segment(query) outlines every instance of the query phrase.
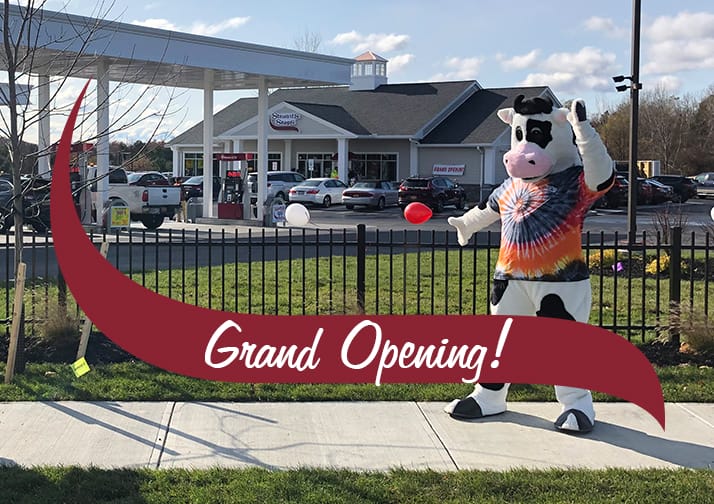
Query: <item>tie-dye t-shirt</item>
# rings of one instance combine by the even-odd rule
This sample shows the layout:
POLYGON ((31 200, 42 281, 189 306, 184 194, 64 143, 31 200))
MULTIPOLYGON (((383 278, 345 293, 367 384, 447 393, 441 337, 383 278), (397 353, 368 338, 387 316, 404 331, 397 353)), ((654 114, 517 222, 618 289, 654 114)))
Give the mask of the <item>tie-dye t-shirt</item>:
POLYGON ((488 205, 501 214, 501 245, 494 278, 503 279, 554 281, 577 281, 589 278, 589 272, 582 255, 581 238, 584 218, 593 203, 609 189, 610 185, 601 191, 593 191, 587 187, 582 166, 575 166, 534 183, 512 178, 507 179, 489 196, 488 205))

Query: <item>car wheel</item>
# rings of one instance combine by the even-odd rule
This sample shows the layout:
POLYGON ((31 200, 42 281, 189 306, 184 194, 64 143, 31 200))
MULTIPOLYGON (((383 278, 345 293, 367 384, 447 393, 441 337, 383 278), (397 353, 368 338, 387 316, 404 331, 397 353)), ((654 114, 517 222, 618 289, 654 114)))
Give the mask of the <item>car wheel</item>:
POLYGON ((154 230, 159 228, 163 222, 165 216, 155 214, 146 215, 141 217, 140 219, 142 223, 147 229, 154 230))
POLYGON ((351 210, 355 207, 353 206, 355 205, 347 204, 345 205, 346 209, 351 210))
POLYGON ((32 219, 31 226, 34 231, 39 234, 45 234, 49 231, 50 227, 48 223, 43 220, 39 218, 34 218, 36 219, 32 219))
POLYGON ((331 205, 331 199, 329 195, 327 195, 323 200, 323 207, 325 208, 329 208, 331 205))
POLYGON ((377 209, 380 210, 384 210, 384 209, 386 206, 385 198, 381 197, 383 198, 380 198, 377 205, 377 209))
POLYGON ((9 233, 14 224, 14 215, 11 213, 5 213, 3 212, 0 216, 0 233, 7 234, 9 233))
POLYGON ((457 199, 456 208, 459 210, 463 210, 465 206, 465 197, 459 197, 458 201, 457 199))
POLYGON ((443 197, 438 197, 434 206, 434 211, 438 213, 443 211, 444 209, 444 201, 443 197))

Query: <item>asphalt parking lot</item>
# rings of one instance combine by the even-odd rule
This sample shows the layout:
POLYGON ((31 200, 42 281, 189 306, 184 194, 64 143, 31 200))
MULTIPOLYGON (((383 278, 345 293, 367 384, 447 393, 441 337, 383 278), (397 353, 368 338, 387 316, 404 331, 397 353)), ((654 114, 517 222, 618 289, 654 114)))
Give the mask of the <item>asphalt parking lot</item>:
MULTIPOLYGON (((443 212, 433 215, 429 221, 420 225, 414 225, 405 220, 399 207, 390 207, 383 210, 362 209, 348 210, 343 205, 335 205, 328 209, 309 207, 311 224, 320 227, 351 227, 361 223, 382 230, 398 229, 447 230, 453 229, 447 222, 448 216, 461 216, 464 212, 448 206, 443 212)), ((692 199, 683 204, 665 204, 641 206, 636 209, 637 223, 637 231, 654 231, 658 227, 655 222, 666 217, 673 223, 681 222, 691 231, 699 229, 709 224, 713 224, 710 213, 714 199, 692 199)), ((628 215, 626 206, 618 209, 603 209, 591 210, 585 221, 584 231, 627 232, 628 215)), ((499 231, 500 224, 496 223, 486 229, 499 231)))

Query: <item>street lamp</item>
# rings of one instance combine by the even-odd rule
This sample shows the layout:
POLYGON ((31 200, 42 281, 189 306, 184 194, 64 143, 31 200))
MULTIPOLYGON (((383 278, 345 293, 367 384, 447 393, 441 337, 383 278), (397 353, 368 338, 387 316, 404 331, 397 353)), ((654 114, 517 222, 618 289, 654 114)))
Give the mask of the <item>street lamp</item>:
POLYGON ((636 241, 636 212, 638 181, 637 163, 638 121, 638 94, 643 85, 639 81, 640 26, 641 0, 633 0, 632 50, 631 59, 631 76, 620 75, 612 77, 613 81, 619 85, 614 88, 619 92, 630 90, 630 102, 631 106, 630 117, 630 145, 628 178, 629 176, 628 199, 628 245, 633 245, 636 241), (629 80, 631 84, 622 84, 625 80, 629 80))

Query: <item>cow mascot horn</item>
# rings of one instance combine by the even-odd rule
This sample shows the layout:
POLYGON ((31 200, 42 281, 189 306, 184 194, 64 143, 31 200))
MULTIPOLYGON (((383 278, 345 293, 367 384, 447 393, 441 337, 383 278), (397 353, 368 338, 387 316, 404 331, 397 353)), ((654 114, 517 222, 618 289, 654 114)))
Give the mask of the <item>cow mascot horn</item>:
MULTIPOLYGON (((498 117, 511 127, 511 148, 504 156, 503 161, 509 177, 485 200, 462 216, 448 218, 449 224, 455 227, 460 245, 465 246, 474 233, 501 219, 501 240, 490 301, 492 314, 549 317, 588 322, 592 298, 588 267, 584 260, 581 245, 583 221, 591 205, 612 187, 615 176, 613 163, 599 136, 587 119, 584 100, 573 100, 570 109, 554 107, 550 99, 539 97, 527 100, 521 95, 515 99, 514 107, 498 110, 498 117)), ((455 419, 475 419, 505 412, 509 383, 479 383, 468 397, 452 401, 444 410, 455 419)), ((590 432, 596 422, 590 390, 555 385, 555 394, 563 409, 555 421, 556 429, 569 432, 590 432)))

